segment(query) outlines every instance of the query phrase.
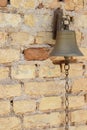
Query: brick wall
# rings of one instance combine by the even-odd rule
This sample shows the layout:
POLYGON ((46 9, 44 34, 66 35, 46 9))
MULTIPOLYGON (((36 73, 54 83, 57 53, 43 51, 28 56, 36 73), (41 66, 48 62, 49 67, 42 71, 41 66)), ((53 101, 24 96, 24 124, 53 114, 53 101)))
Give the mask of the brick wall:
MULTIPOLYGON (((52 23, 54 10, 58 7, 62 6, 64 13, 69 15, 73 17, 73 21, 70 26, 70 28, 76 31, 76 35, 79 48, 80 48, 84 55, 84 57, 77 57, 77 63, 71 64, 70 75, 70 86, 72 86, 72 90, 69 96, 70 108, 70 130, 87 130, 87 4, 86 0, 66 0, 63 2, 58 2, 58 0, 9 0, 9 4, 7 0, 0 0, 0 130, 64 130, 64 91, 65 93, 64 85, 65 81, 64 80, 64 72, 63 67, 61 72, 61 69, 59 65, 54 65, 48 57, 48 52, 56 42, 52 38, 52 23), (27 59, 26 53, 32 54, 27 59)), ((58 58, 59 61, 62 58, 58 58)))

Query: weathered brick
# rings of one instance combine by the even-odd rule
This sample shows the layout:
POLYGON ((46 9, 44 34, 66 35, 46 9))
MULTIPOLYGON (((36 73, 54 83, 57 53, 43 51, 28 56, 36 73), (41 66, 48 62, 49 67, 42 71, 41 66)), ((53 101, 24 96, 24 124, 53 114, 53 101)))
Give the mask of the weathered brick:
POLYGON ((23 64, 25 65, 19 65, 16 67, 12 67, 11 72, 11 74, 12 78, 21 80, 22 79, 30 79, 35 78, 35 65, 29 65, 23 64))
POLYGON ((24 119, 24 127, 27 129, 31 128, 35 129, 39 128, 37 129, 43 128, 49 126, 53 127, 51 126, 57 126, 61 123, 62 123, 63 118, 62 120, 61 115, 60 113, 52 113, 50 114, 42 114, 30 116, 25 116, 24 119))
POLYGON ((0 85, 0 98, 10 98, 14 97, 22 95, 21 94, 21 85, 19 84, 7 84, 5 85, 0 85))
POLYGON ((72 130, 87 130, 87 126, 86 125, 80 126, 82 125, 78 126, 73 126, 68 129, 72 130))
POLYGON ((45 97, 43 98, 42 98, 40 102, 39 109, 41 111, 45 111, 56 110, 61 108, 61 102, 62 102, 60 97, 45 97))
POLYGON ((43 1, 43 4, 45 8, 56 8, 60 7, 60 4, 58 0, 50 0, 46 1, 47 0, 43 1))
POLYGON ((80 1, 76 0, 65 0, 66 5, 65 6, 66 10, 72 10, 70 11, 75 10, 79 10, 83 8, 83 0, 78 0, 80 1))
POLYGON ((21 130, 21 122, 19 118, 15 117, 8 117, 4 118, 0 118, 0 129, 3 130, 21 130))
MULTIPOLYGON (((86 32, 85 34, 84 32, 82 35, 82 40, 81 45, 86 46, 87 36, 86 32)), ((85 47, 84 49, 86 49, 85 47)))
POLYGON ((59 3, 58 0, 54 0, 50 3, 49 3, 48 7, 53 9, 54 7, 54 9, 57 8, 61 7, 60 1, 59 3))
POLYGON ((31 0, 24 0, 26 1, 20 0, 11 0, 11 5, 16 8, 22 8, 27 9, 31 9, 35 7, 35 1, 33 0, 29 1, 31 0))
POLYGON ((15 34, 15 32, 10 35, 10 36, 12 40, 11 43, 13 45, 20 46, 25 45, 23 46, 27 45, 35 43, 34 42, 34 36, 33 36, 26 32, 16 32, 15 34))
POLYGON ((76 38, 78 46, 80 44, 81 44, 82 37, 82 33, 80 31, 76 31, 76 38))
POLYGON ((3 32, 0 32, 0 46, 2 47, 5 43, 6 41, 7 43, 8 35, 7 37, 7 33, 3 32))
MULTIPOLYGON (((44 130, 64 130, 63 127, 60 127, 56 128, 48 128, 44 130)), ((35 129, 35 130, 39 130, 37 129, 39 128, 35 129)), ((38 129, 41 130, 43 129, 38 129)))
POLYGON ((53 38, 53 36, 52 32, 39 32, 36 37, 36 44, 55 44, 55 40, 51 39, 53 38))
MULTIPOLYGON (((55 44, 55 40, 52 39, 52 32, 53 13, 55 9, 61 6, 63 8, 64 14, 68 14, 73 16, 74 20, 70 27, 73 31, 74 28, 76 30, 77 44, 85 48, 82 48, 82 52, 84 53, 84 57, 77 57, 77 61, 82 61, 82 64, 70 64, 70 70, 69 72, 71 79, 74 78, 73 80, 72 93, 69 97, 69 101, 71 117, 70 124, 75 124, 71 122, 80 122, 75 126, 70 126, 69 130, 87 130, 87 117, 86 111, 87 93, 86 87, 87 87, 86 79, 87 73, 86 68, 82 70, 83 63, 87 65, 87 42, 86 44, 87 38, 86 34, 87 22, 86 12, 87 8, 87 0, 64 0, 62 3, 57 0, 10 0, 10 4, 5 8, 1 8, 0 18, 0 42, 1 52, 0 56, 2 57, 1 61, 0 74, 0 79, 5 79, 6 82, 0 85, 0 113, 0 130, 28 130, 32 129, 33 130, 40 130, 44 129, 49 130, 63 130, 64 126, 65 118, 61 111, 55 113, 51 112, 61 108, 57 103, 59 103, 57 99, 64 95, 64 80, 60 81, 58 77, 62 76, 61 68, 59 66, 53 65, 49 62, 42 62, 38 61, 26 62, 24 65, 24 60, 14 64, 12 62, 18 61, 20 60, 20 53, 8 52, 9 54, 3 55, 4 51, 3 52, 5 46, 16 47, 14 48, 20 47, 21 51, 25 49, 29 46, 30 47, 34 47, 34 43, 37 44, 35 47, 43 47, 42 43, 43 44, 47 44, 52 46, 55 44), (32 79, 30 83, 25 80, 24 86, 14 83, 9 85, 8 77, 18 80, 26 79, 32 79), (13 105, 13 109, 12 108, 10 113, 10 108, 2 103, 2 99, 6 101, 3 102, 9 103, 8 99, 10 100, 14 99, 13 105), (31 107, 31 99, 35 97, 40 104, 31 107), (12 69, 10 70, 6 67, 11 64, 7 62, 11 62, 12 69), (33 62, 38 64, 37 68, 33 65, 33 62), (16 116, 12 118, 12 116, 15 112, 16 116), (81 126, 84 121, 86 122, 83 126, 81 126), (79 109, 83 109, 81 113, 79 109), (36 76, 39 78, 33 79, 36 76), (29 97, 29 102, 26 98, 29 97), (33 33, 34 37, 30 34, 33 33), (23 65, 17 65, 21 63, 23 65), (36 107, 36 113, 34 111, 36 107), (46 112, 48 114, 42 114, 46 112), (22 115, 16 115, 20 113, 22 115), (84 8, 82 7, 84 3, 84 8), (8 118, 5 116, 10 116, 8 118), (38 4, 38 7, 35 6, 38 4), (80 77, 85 76, 82 78, 80 77), (39 110, 38 112, 37 107, 39 110), (33 115, 29 114, 32 113, 33 115), (62 116, 64 119, 63 121, 62 116), (30 45, 33 44, 33 46, 30 45), (35 74, 36 69, 36 75, 35 74), (85 95, 86 96, 80 96, 85 95), (13 112, 14 108, 14 113, 13 112)), ((63 74, 65 78, 65 72, 63 69, 63 74)), ((58 57, 58 61, 62 59, 58 57)), ((63 104, 64 102, 59 102, 63 104)))
POLYGON ((82 65, 84 64, 78 63, 79 64, 74 63, 72 64, 70 64, 69 76, 72 78, 74 77, 78 77, 82 76, 83 72, 82 65))
POLYGON ((80 1, 76 0, 75 3, 76 7, 75 5, 75 10, 77 11, 83 9, 84 5, 84 4, 83 0, 78 0, 80 1))
POLYGON ((0 101, 0 115, 4 115, 9 114, 10 110, 10 102, 8 101, 0 101))
POLYGON ((30 49, 25 49, 24 52, 24 56, 26 60, 46 60, 49 56, 49 49, 47 48, 28 48, 30 49))
POLYGON ((51 128, 46 130, 63 130, 63 128, 61 127, 57 128, 51 128))
MULTIPOLYGON (((44 30, 46 30, 48 32, 52 31, 52 27, 53 17, 51 14, 50 16, 48 12, 45 16, 45 14, 40 16, 42 17, 39 19, 40 18, 37 18, 38 23, 37 21, 38 24, 40 23, 41 28, 44 30), (41 23, 38 21, 40 21, 40 20, 41 19, 42 19, 41 23), (49 21, 50 21, 50 22, 49 23, 49 21), (49 26, 48 27, 48 25, 49 25, 49 26)), ((51 40, 52 40, 52 39, 51 38, 51 40)))
POLYGON ((3 7, 7 6, 7 0, 0 0, 0 7, 3 7))
POLYGON ((26 25, 30 27, 31 27, 35 26, 36 20, 35 21, 35 16, 32 14, 28 14, 30 15, 25 15, 24 17, 24 21, 25 25, 26 25))
POLYGON ((30 0, 32 1, 28 0, 27 1, 23 1, 24 3, 23 2, 23 7, 26 9, 31 9, 35 7, 35 0, 30 0))
MULTIPOLYGON (((82 125, 78 126, 71 126, 70 125, 69 130, 87 130, 87 126, 86 125, 80 126, 82 125)), ((53 128, 47 129, 45 130, 64 130, 64 127, 59 128, 61 127, 57 128, 53 128)), ((37 129, 36 128, 36 130, 37 130, 37 129)), ((40 128, 40 130, 41 130, 41 129, 40 128)))
POLYGON ((87 110, 78 110, 71 113, 71 121, 74 122, 84 122, 85 121, 86 123, 87 119, 87 110), (80 117, 81 117, 81 118, 80 119, 80 117))
POLYGON ((14 112, 17 114, 23 114, 31 112, 34 112, 36 108, 36 104, 34 100, 22 100, 18 101, 14 101, 14 112))
POLYGON ((72 91, 73 93, 86 92, 87 90, 86 85, 87 87, 87 78, 81 78, 74 80, 72 86, 72 91))
POLYGON ((76 130, 87 130, 87 126, 78 126, 80 127, 76 127, 76 130))
POLYGON ((0 63, 7 63, 11 62, 18 61, 20 57, 20 51, 15 49, 0 49, 0 63))
POLYGON ((86 104, 84 100, 84 96, 70 96, 69 99, 69 104, 70 108, 74 109, 82 107, 84 107, 86 104))
POLYGON ((74 0, 66 0, 66 2, 65 9, 68 10, 75 10, 75 5, 73 1, 74 0))
POLYGON ((22 2, 22 0, 10 0, 11 5, 16 8, 19 8, 22 2))
POLYGON ((57 95, 64 92, 64 86, 63 81, 57 81, 59 82, 55 81, 49 81, 47 82, 32 82, 24 83, 25 91, 25 93, 32 97, 49 96, 56 95, 57 95))
POLYGON ((0 13, 0 27, 10 26, 15 27, 17 27, 21 22, 21 18, 19 14, 15 14, 7 13, 0 13))
POLYGON ((40 78, 47 77, 56 77, 60 76, 60 66, 57 65, 53 66, 55 65, 50 65, 46 64, 48 65, 40 65, 39 70, 39 76, 40 78))
POLYGON ((7 67, 0 67, 0 80, 3 80, 9 77, 9 68, 7 67))
POLYGON ((87 28, 87 24, 86 20, 87 18, 87 14, 84 14, 80 15, 76 15, 74 18, 74 26, 77 28, 87 28))
POLYGON ((70 75, 71 77, 78 76, 82 76, 83 71, 82 68, 82 64, 80 63, 78 64, 71 64, 70 67, 70 75))

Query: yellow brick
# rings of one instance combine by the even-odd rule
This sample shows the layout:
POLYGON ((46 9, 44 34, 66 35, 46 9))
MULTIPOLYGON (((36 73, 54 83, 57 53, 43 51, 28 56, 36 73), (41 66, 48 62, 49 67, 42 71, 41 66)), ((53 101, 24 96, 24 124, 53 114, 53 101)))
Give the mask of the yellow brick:
POLYGON ((80 1, 76 0, 66 0, 66 5, 65 6, 66 10, 79 10, 83 8, 83 0, 78 0, 80 1))
POLYGON ((19 84, 15 84, 9 85, 11 84, 7 85, 9 84, 5 85, 0 85, 0 98, 9 98, 17 96, 20 96, 21 94, 21 85, 19 84))
MULTIPOLYGON (((57 128, 48 128, 44 130, 64 130, 64 128, 63 127, 59 127, 57 128)), ((39 130, 38 129, 35 129, 35 130, 39 130)), ((41 130, 43 129, 39 129, 40 130, 41 130)))
POLYGON ((61 114, 59 113, 53 113, 49 114, 44 114, 29 116, 25 116, 24 119, 24 125, 25 129, 31 129, 29 128, 36 129, 39 128, 37 129, 43 128, 48 126, 52 126, 50 127, 54 126, 58 126, 62 121, 61 114))
POLYGON ((84 27, 82 28, 87 28, 87 24, 86 20, 87 18, 87 14, 81 14, 83 15, 79 15, 75 16, 74 20, 75 22, 75 26, 79 28, 84 27))
POLYGON ((13 27, 17 27, 21 22, 21 18, 19 14, 14 14, 8 13, 10 14, 6 13, 0 13, 0 27, 11 26, 13 27))
POLYGON ((36 40, 36 44, 45 44, 43 43, 48 44, 54 44, 55 42, 56 41, 52 39, 52 36, 50 40, 49 41, 49 37, 38 37, 37 35, 36 40))
POLYGON ((81 122, 81 123, 85 121, 86 123, 87 119, 87 110, 77 110, 79 111, 75 111, 71 113, 71 121, 74 122, 81 122))
POLYGON ((0 67, 0 80, 2 80, 8 78, 9 74, 9 68, 7 67, 0 67))
POLYGON ((7 33, 3 32, 0 32, 0 46, 2 46, 6 43, 4 42, 7 42, 8 36, 7 37, 7 33))
POLYGON ((86 105, 84 101, 84 96, 70 96, 69 99, 69 104, 70 108, 79 108, 84 106, 85 105, 86 105))
POLYGON ((78 0, 74 2, 76 2, 75 5, 76 3, 75 10, 79 10, 83 9, 84 5, 83 0, 79 0, 78 2, 78 0))
POLYGON ((75 8, 75 3, 74 5, 73 0, 67 0, 66 5, 65 6, 66 10, 74 10, 75 8))
POLYGON ((8 101, 0 101, 0 115, 4 115, 9 114, 10 110, 10 102, 8 101))
MULTIPOLYGON (((44 130, 64 130, 64 128, 63 127, 60 127, 56 128, 47 128, 44 130)), ((35 128, 35 130, 42 130, 42 127, 41 129, 39 128, 40 129, 36 128, 38 129, 35 128)))
POLYGON ((11 72, 12 78, 17 79, 30 79, 35 78, 35 65, 19 65, 16 67, 12 67, 12 72, 11 70, 12 74, 11 72))
POLYGON ((74 126, 70 127, 70 130, 87 130, 87 126, 86 125, 82 126, 81 125, 79 126, 74 127, 76 126, 74 126))
POLYGON ((82 35, 83 34, 79 31, 76 31, 76 38, 78 45, 81 43, 82 35))
POLYGON ((47 8, 49 8, 49 6, 53 1, 54 0, 50 0, 46 1, 43 1, 44 6, 47 8))
POLYGON ((13 62, 19 60, 20 56, 20 51, 19 50, 11 49, 0 49, 0 63, 6 63, 13 62))
POLYGON ((60 97, 45 97, 41 99, 39 107, 39 110, 42 111, 56 110, 61 108, 61 102, 62 102, 60 97))
POLYGON ((83 72, 82 65, 81 63, 77 64, 76 64, 72 63, 74 64, 70 64, 69 77, 73 78, 82 76, 83 72))
POLYGON ((82 64, 78 63, 80 64, 71 64, 70 67, 70 77, 77 77, 82 76, 83 71, 82 68, 82 64))
MULTIPOLYGON (((49 30, 47 31, 51 30, 53 19, 52 15, 46 14, 47 15, 44 14, 42 18, 43 19, 41 25, 42 28, 44 28, 44 30, 49 30), (50 20, 50 24, 49 22, 50 20), (49 26, 48 27, 48 25, 49 25, 49 26)), ((38 20, 38 22, 39 22, 39 21, 38 20)))
POLYGON ((80 126, 74 127, 75 129, 73 130, 87 130, 87 126, 85 124, 84 126, 80 126))
MULTIPOLYGON (((81 42, 83 46, 87 45, 86 44, 87 38, 87 34, 85 33, 83 33, 82 36, 82 42, 81 42)), ((84 48, 83 47, 84 51, 82 49, 83 55, 85 53, 86 55, 87 51, 86 52, 87 48, 84 47, 84 48)), ((87 57, 87 55, 84 56, 87 57)))
POLYGON ((35 7, 35 0, 25 0, 23 4, 23 7, 26 9, 31 9, 35 7))
POLYGON ((53 36, 51 35, 53 35, 52 32, 39 32, 37 35, 36 39, 36 43, 39 44, 45 44, 43 43, 51 44, 55 44, 55 40, 52 39, 53 36))
POLYGON ((30 112, 34 112, 36 108, 36 104, 34 100, 22 100, 18 101, 14 101, 14 112, 17 114, 22 114, 30 112))
POLYGON ((44 96, 48 96, 57 95, 64 92, 64 85, 62 81, 54 82, 56 81, 50 81, 46 82, 29 82, 24 84, 25 88, 25 93, 29 95, 30 96, 35 97, 44 96))
MULTIPOLYGON (((87 126, 86 125, 82 126, 81 125, 79 126, 74 127, 76 126, 71 126, 70 125, 69 130, 87 130, 87 126)), ((60 127, 56 128, 49 128, 45 130, 64 130, 64 127, 60 127)), ((38 129, 41 130, 43 129, 38 129)))
POLYGON ((39 69, 39 77, 42 77, 40 78, 45 77, 56 77, 60 76, 60 66, 56 65, 55 66, 45 65, 41 65, 39 69))
POLYGON ((87 87, 87 78, 81 78, 74 80, 74 81, 72 85, 72 92, 76 93, 79 92, 77 93, 82 92, 86 92, 87 90, 86 85, 87 87))
POLYGON ((19 118, 15 117, 6 117, 8 118, 4 117, 6 118, 0 118, 0 129, 3 130, 21 130, 21 122, 19 118))
POLYGON ((35 26, 35 16, 32 14, 28 15, 25 15, 24 17, 24 21, 25 25, 32 27, 35 26))
POLYGON ((34 42, 34 37, 28 33, 26 32, 15 32, 17 33, 12 33, 11 36, 12 41, 11 44, 14 45, 18 46, 25 45, 33 44, 34 42))
POLYGON ((57 1, 59 0, 54 0, 50 3, 49 3, 48 7, 52 9, 55 8, 53 9, 57 8, 60 8, 61 6, 60 2, 57 1))
POLYGON ((31 0, 11 0, 11 5, 16 8, 22 8, 27 9, 31 9, 35 7, 35 1, 33 0, 29 1, 31 0))
POLYGON ((11 5, 14 7, 19 8, 23 0, 10 0, 11 5))

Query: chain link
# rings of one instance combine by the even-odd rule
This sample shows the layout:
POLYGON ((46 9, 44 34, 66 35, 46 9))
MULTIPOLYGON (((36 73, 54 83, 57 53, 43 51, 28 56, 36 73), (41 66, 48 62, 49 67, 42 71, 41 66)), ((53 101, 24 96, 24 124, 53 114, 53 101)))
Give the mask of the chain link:
POLYGON ((68 78, 70 66, 69 63, 65 63, 64 68, 66 77, 65 78, 65 82, 66 80, 65 85, 65 130, 69 130, 69 120, 70 122, 69 115, 69 102, 68 95, 71 89, 70 89, 69 85, 68 81, 69 83, 69 78, 68 78))

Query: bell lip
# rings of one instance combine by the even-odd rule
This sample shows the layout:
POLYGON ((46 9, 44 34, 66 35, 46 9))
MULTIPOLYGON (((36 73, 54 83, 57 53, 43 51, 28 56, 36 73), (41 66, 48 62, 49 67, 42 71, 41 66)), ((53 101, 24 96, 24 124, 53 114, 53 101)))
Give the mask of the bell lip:
POLYGON ((51 57, 72 57, 75 56, 73 57, 85 56, 83 54, 81 55, 48 55, 51 57))
POLYGON ((80 57, 85 55, 82 55, 84 54, 81 55, 49 55, 49 57, 78 57, 81 56, 80 57))
POLYGON ((52 51, 50 54, 50 57, 55 57, 59 56, 62 57, 62 56, 66 57, 70 57, 75 56, 76 57, 80 56, 84 56, 82 52, 79 52, 79 54, 71 53, 73 54, 54 54, 56 55, 52 54, 52 51))
POLYGON ((74 53, 68 54, 70 53, 65 54, 61 53, 61 54, 56 53, 58 54, 54 53, 56 54, 52 54, 53 52, 50 53, 50 57, 58 57, 56 56, 63 57, 61 56, 66 57, 70 57, 75 56, 76 57, 80 56, 84 56, 82 52, 79 50, 78 49, 79 53, 77 54, 78 53, 74 53))

